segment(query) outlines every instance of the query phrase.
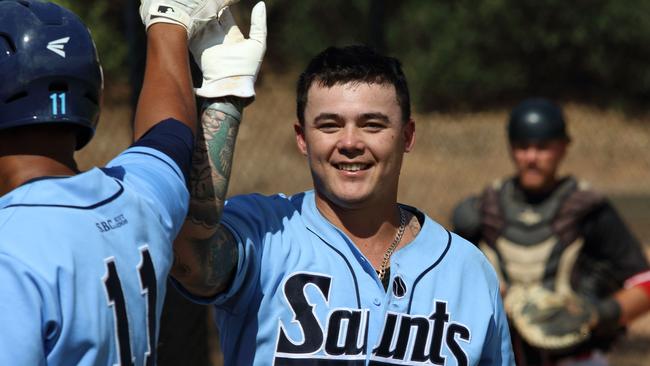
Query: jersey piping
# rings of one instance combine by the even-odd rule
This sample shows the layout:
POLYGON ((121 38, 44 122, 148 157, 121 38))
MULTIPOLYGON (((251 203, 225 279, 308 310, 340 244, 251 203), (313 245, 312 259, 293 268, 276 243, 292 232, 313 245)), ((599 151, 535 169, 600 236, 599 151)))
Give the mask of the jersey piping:
POLYGON ((407 313, 411 314, 411 308, 413 300, 415 293, 415 289, 422 278, 429 272, 439 264, 446 255, 450 248, 452 239, 451 234, 448 230, 447 232, 448 236, 448 240, 445 249, 435 262, 418 276, 415 280, 413 284, 413 289, 411 292, 407 309, 408 309, 407 313))
POLYGON ((11 204, 6 206, 0 209, 4 209, 16 207, 44 207, 61 208, 65 208, 85 210, 92 210, 107 204, 118 198, 124 192, 124 188, 121 183, 117 180, 114 181, 119 185, 119 190, 111 196, 106 199, 89 206, 62 205, 60 204, 25 204, 27 203, 19 204, 11 204))
POLYGON ((357 304, 357 309, 361 309, 361 304, 359 290, 358 281, 351 264, 348 259, 344 256, 342 252, 329 243, 325 240, 316 232, 310 227, 306 228, 315 235, 324 243, 331 249, 335 252, 344 260, 354 282, 355 292, 357 304))

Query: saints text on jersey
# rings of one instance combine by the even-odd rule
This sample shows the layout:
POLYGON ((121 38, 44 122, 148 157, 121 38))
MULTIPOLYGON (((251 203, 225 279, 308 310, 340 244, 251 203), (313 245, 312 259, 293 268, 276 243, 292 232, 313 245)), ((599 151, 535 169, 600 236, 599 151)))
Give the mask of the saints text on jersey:
MULTIPOLYGON (((274 365, 278 366, 301 365, 365 365, 368 336, 369 311, 365 309, 340 308, 330 309, 324 322, 316 314, 314 302, 306 295, 305 289, 314 287, 327 303, 330 303, 331 276, 303 272, 291 274, 285 282, 283 289, 286 300, 294 315, 292 325, 300 328, 301 337, 291 337, 287 331, 287 325, 280 321, 276 345, 274 365)), ((388 312, 384 317, 383 330, 373 346, 369 365, 444 365, 450 363, 447 357, 456 358, 451 364, 469 365, 468 357, 462 346, 470 342, 470 331, 468 327, 455 321, 448 311, 447 301, 433 300, 431 314, 416 315, 388 312)))

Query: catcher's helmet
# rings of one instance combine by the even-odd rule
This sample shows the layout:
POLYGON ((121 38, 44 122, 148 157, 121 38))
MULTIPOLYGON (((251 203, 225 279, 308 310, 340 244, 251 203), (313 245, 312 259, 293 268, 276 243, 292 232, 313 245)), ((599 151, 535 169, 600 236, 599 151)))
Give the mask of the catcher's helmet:
POLYGON ((103 86, 103 77, 94 43, 87 28, 77 16, 68 10, 56 4, 22 0, 0 0, 0 130, 16 127, 39 124, 62 123, 80 126, 76 148, 80 149, 92 138, 98 120, 100 99, 103 86))
POLYGON ((515 107, 511 113, 507 129, 510 142, 537 142, 555 139, 561 139, 570 140, 566 130, 566 126, 562 111, 559 106, 548 100, 540 98, 534 98, 525 100, 515 107))

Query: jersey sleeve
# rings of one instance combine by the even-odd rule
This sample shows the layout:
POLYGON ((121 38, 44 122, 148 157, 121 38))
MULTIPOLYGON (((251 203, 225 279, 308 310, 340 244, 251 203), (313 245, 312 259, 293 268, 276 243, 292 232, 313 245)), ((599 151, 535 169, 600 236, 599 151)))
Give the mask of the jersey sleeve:
POLYGON ((152 208, 159 212, 163 217, 170 220, 176 234, 184 221, 189 206, 189 194, 186 182, 189 175, 189 167, 191 160, 191 154, 193 146, 191 130, 174 119, 159 123, 128 149, 108 163, 104 171, 134 188, 135 191, 144 196, 152 203, 152 208))
MULTIPOLYGON (((270 197, 254 194, 233 197, 228 200, 225 205, 221 223, 230 230, 238 245, 238 262, 236 272, 232 283, 229 289, 215 299, 215 304, 228 309, 232 312, 236 312, 237 304, 246 303, 259 285, 259 278, 262 252, 266 243, 282 236, 287 229, 287 219, 291 217, 293 208, 284 197, 279 195, 270 197)), ((285 258, 277 258, 282 261, 285 258)))
POLYGON ((626 280, 638 273, 649 270, 649 266, 641 245, 628 228, 610 202, 606 202, 585 218, 585 249, 595 258, 611 264, 613 275, 616 281, 620 285, 626 280))
POLYGON ((490 328, 491 335, 487 337, 488 341, 484 344, 481 359, 479 365, 496 365, 509 366, 514 365, 514 357, 508 323, 503 306, 502 299, 497 290, 495 295, 494 304, 495 311, 494 318, 494 322, 490 328))
POLYGON ((35 274, 18 260, 0 253, 0 317, 0 323, 2 327, 0 334, 0 365, 45 365, 46 361, 45 356, 47 350, 55 340, 58 334, 59 325, 55 318, 56 310, 47 307, 56 302, 50 300, 51 292, 35 274))

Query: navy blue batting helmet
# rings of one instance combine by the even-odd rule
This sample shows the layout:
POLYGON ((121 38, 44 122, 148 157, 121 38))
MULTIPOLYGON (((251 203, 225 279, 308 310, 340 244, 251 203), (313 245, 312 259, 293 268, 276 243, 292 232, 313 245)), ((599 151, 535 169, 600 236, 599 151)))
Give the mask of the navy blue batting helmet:
POLYGON ((103 87, 103 78, 94 43, 87 28, 77 16, 68 10, 56 4, 22 0, 0 0, 0 129, 39 124, 50 124, 54 123, 71 124, 78 126, 77 150, 86 145, 93 135, 98 121, 100 100, 103 87))
POLYGON ((542 98, 531 98, 523 101, 514 108, 511 113, 508 125, 508 137, 511 142, 538 142, 556 139, 561 139, 570 140, 567 133, 565 120, 561 108, 549 100, 542 98))

